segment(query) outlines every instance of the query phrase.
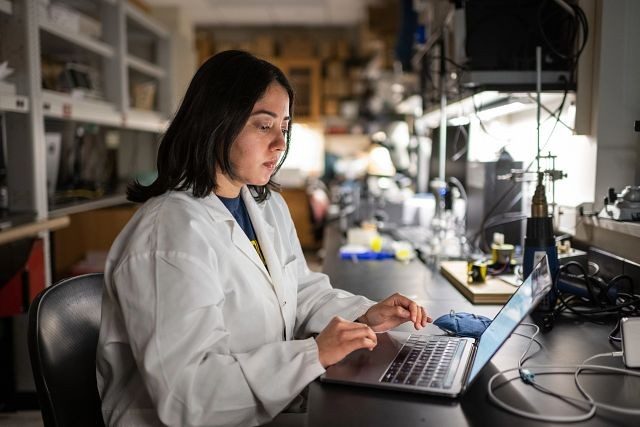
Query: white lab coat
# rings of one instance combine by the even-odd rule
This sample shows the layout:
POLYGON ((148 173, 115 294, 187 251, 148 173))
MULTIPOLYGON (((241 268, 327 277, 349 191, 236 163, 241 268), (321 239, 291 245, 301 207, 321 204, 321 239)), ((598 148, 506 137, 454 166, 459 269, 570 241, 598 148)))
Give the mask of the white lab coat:
POLYGON ((97 377, 105 422, 109 425, 159 425, 184 426, 255 425, 267 422, 278 414, 313 380, 325 371, 319 362, 317 345, 310 334, 320 332, 335 315, 354 320, 374 304, 371 300, 331 288, 327 276, 308 270, 287 205, 279 194, 273 193, 265 203, 257 204, 246 187, 241 192, 266 261, 267 270, 245 234, 227 209, 214 194, 199 200, 187 192, 173 191, 149 200, 141 207, 114 242, 107 260, 101 325, 97 354, 97 377))

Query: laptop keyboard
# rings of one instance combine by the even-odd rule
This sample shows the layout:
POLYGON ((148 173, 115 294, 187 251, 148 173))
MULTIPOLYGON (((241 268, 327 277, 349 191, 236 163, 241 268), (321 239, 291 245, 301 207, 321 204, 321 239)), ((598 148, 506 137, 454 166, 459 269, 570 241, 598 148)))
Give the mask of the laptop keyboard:
POLYGON ((464 347, 464 341, 454 337, 417 335, 410 336, 398 354, 391 363, 380 380, 380 382, 411 385, 425 387, 447 389, 452 387, 454 377, 461 359, 464 347))

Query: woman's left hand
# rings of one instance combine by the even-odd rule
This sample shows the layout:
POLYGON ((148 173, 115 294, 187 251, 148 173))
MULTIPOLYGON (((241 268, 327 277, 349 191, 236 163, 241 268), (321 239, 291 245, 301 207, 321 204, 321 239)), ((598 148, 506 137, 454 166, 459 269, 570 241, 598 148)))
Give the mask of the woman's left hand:
POLYGON ((421 329, 428 323, 432 322, 432 318, 428 316, 424 308, 408 298, 398 293, 396 293, 375 305, 370 308, 366 313, 357 319, 358 322, 365 323, 376 332, 382 332, 393 328, 407 321, 411 321, 417 330, 421 329))

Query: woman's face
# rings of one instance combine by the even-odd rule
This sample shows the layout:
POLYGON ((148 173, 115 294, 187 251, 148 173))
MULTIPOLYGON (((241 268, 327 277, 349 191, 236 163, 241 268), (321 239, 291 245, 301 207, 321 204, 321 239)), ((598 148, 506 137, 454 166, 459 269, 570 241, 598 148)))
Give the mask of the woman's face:
POLYGON ((289 131, 289 97, 287 92, 280 84, 273 82, 267 89, 262 97, 255 104, 248 120, 244 127, 230 148, 230 159, 236 178, 232 178, 226 174, 218 173, 216 194, 225 197, 237 197, 243 185, 266 185, 271 177, 286 146, 286 135, 289 131))

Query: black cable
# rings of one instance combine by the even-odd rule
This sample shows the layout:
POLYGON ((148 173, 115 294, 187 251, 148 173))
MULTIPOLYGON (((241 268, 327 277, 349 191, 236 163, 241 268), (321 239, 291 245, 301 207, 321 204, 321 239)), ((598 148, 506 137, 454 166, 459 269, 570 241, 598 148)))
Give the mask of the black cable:
POLYGON ((592 302, 595 304, 598 302, 598 299, 593 288, 589 279, 590 277, 584 267, 579 262, 575 261, 570 261, 565 264, 559 267, 558 272, 559 274, 564 270, 568 270, 570 267, 575 266, 580 270, 592 302))
POLYGON ((547 1, 540 3, 537 13, 537 23, 540 34, 547 47, 558 57, 569 61, 570 66, 571 80, 575 81, 575 73, 579 59, 586 45, 589 35, 588 21, 584 12, 580 7, 574 4, 566 4, 574 11, 573 20, 568 14, 566 19, 571 19, 573 30, 568 44, 573 48, 579 36, 580 28, 582 31, 582 38, 580 46, 575 54, 570 53, 565 54, 561 52, 551 43, 547 37, 542 24, 542 11, 547 1))
POLYGON ((619 274, 611 279, 606 285, 606 290, 607 292, 621 280, 625 280, 630 283, 629 284, 631 288, 631 291, 633 291, 634 281, 633 283, 633 278, 628 275, 624 274, 619 274))
MULTIPOLYGON (((579 297, 572 295, 566 300, 564 294, 559 291, 557 284, 561 273, 565 270, 572 266, 577 267, 582 273, 583 279, 586 273, 583 266, 579 263, 575 261, 571 261, 559 267, 554 278, 554 288, 559 299, 562 305, 556 307, 554 311, 557 315, 565 310, 565 309, 589 321, 601 324, 594 316, 609 316, 623 313, 628 314, 633 314, 638 312, 637 304, 640 304, 640 296, 630 294, 620 293, 617 300, 623 301, 610 306, 605 305, 595 309, 576 309, 577 304, 568 304, 579 297), (631 298, 625 302, 624 298, 631 298)), ((587 274, 584 280, 591 297, 591 304, 596 303, 595 294, 591 286, 590 280, 604 281, 599 277, 590 276, 587 274)), ((628 275, 620 275, 606 283, 605 288, 609 288, 620 280, 628 280, 633 287, 633 280, 628 275)))

